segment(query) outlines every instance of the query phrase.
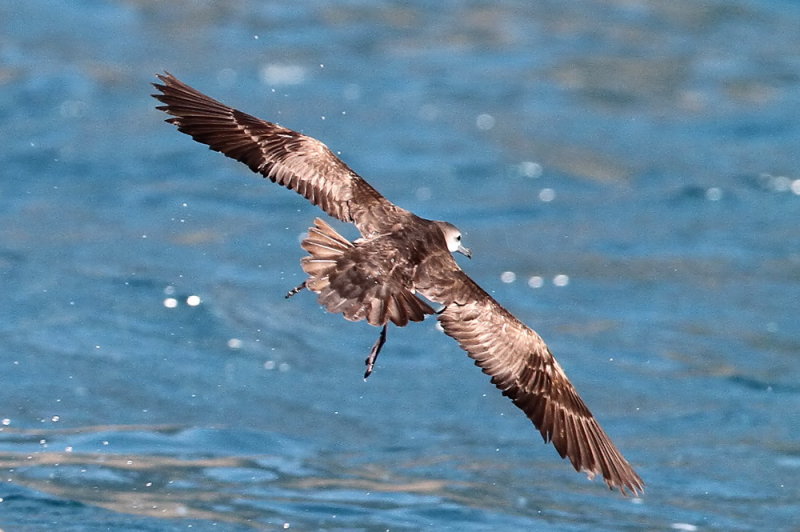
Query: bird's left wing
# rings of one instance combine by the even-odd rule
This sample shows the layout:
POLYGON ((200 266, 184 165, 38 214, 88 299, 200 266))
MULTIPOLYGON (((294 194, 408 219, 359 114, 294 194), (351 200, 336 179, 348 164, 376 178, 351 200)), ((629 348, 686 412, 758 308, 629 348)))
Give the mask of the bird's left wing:
MULTIPOLYGON (((540 432, 545 442, 551 441, 562 458, 568 458, 576 470, 585 472, 591 477, 600 473, 610 488, 617 488, 624 494, 630 492, 636 495, 643 490, 644 483, 602 429, 540 336, 517 319, 455 265, 447 274, 440 273, 418 285, 419 291, 429 299, 445 305, 438 318, 446 334, 454 338, 482 370, 491 377, 491 382, 518 407, 522 410, 540 432)), ((439 267, 432 271, 445 272, 444 268, 439 267)))

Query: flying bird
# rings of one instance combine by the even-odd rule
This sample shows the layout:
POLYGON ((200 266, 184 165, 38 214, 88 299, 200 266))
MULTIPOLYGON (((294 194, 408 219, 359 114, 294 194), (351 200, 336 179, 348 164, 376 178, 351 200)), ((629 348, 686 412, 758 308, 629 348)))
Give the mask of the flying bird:
POLYGON ((304 289, 317 293, 319 302, 330 313, 340 313, 349 321, 363 320, 382 329, 367 358, 365 378, 370 375, 385 339, 389 322, 401 327, 434 314, 444 332, 461 346, 500 391, 525 413, 547 443, 551 441, 561 458, 568 458, 575 469, 593 477, 601 474, 609 488, 636 495, 643 491, 643 481, 610 440, 577 392, 541 337, 509 312, 461 270, 452 253, 472 254, 462 243, 461 232, 451 223, 424 219, 390 202, 318 140, 224 105, 166 73, 153 85, 160 93, 152 95, 163 104, 156 108, 172 116, 165 120, 210 149, 246 164, 252 171, 298 193, 336 219, 354 224, 362 237, 351 242, 318 217, 301 245, 308 254, 300 262, 307 277, 304 283, 287 293, 287 298, 304 289), (436 311, 430 303, 441 306, 436 311))

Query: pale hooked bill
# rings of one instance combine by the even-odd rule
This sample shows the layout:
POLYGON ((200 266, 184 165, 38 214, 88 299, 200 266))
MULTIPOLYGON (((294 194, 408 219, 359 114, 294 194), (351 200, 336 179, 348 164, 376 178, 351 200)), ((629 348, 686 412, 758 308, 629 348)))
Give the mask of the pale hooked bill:
POLYGON ((551 441, 562 458, 568 458, 576 470, 603 477, 608 487, 636 495, 643 491, 643 481, 614 445, 584 403, 541 337, 506 310, 461 270, 451 253, 471 254, 462 244, 460 231, 450 223, 424 219, 390 202, 330 151, 321 141, 224 105, 165 73, 154 86, 160 93, 153 96, 164 104, 157 108, 172 116, 167 121, 195 140, 247 165, 251 170, 302 195, 332 217, 354 224, 362 236, 351 243, 321 219, 316 219, 301 245, 310 254, 301 260, 301 267, 308 276, 304 283, 288 293, 287 298, 306 288, 318 294, 319 302, 331 313, 340 313, 350 321, 364 320, 382 330, 368 357, 365 378, 370 374, 385 339, 389 321, 400 327, 434 314, 445 333, 455 339, 502 393, 526 414, 547 442, 551 441), (442 310, 435 311, 428 302, 439 304, 442 310))

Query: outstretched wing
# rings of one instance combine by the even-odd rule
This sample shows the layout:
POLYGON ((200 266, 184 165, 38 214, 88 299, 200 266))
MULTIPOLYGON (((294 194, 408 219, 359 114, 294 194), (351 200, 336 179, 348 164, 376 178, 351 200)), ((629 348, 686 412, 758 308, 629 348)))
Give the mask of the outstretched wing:
POLYGON ((445 305, 438 318, 446 334, 454 338, 484 372, 491 376, 491 382, 518 407, 524 412, 540 432, 545 442, 551 441, 562 458, 568 458, 576 470, 586 472, 590 478, 600 473, 609 487, 636 494, 643 491, 644 483, 610 440, 579 395, 541 337, 507 311, 455 265, 456 270, 449 270, 446 280, 439 274, 435 282, 419 290, 428 298, 445 305))
POLYGON ((218 102, 167 73, 158 77, 163 84, 153 84, 161 93, 152 96, 165 104, 156 108, 174 116, 166 121, 177 126, 179 130, 216 151, 244 163, 252 170, 277 183, 297 192, 332 216, 346 222, 353 222, 364 236, 378 231, 382 212, 398 209, 387 200, 336 156, 320 141, 270 122, 264 121, 218 102))

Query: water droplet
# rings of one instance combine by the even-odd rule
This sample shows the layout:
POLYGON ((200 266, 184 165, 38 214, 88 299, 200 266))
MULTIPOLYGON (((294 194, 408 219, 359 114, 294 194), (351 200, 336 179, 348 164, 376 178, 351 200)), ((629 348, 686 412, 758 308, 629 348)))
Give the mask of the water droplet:
POLYGON ((698 530, 698 526, 687 523, 673 523, 669 526, 674 530, 677 530, 689 532, 693 532, 698 530))
POLYGON ((268 85, 295 85, 304 82, 306 78, 306 69, 300 65, 284 64, 273 64, 266 65, 261 69, 260 76, 263 82, 268 85))
POLYGON ((478 129, 486 131, 491 129, 495 126, 496 120, 492 115, 483 113, 479 115, 476 119, 476 125, 478 129))
POLYGON ((540 288, 544 285, 544 281, 542 277, 540 276, 531 276, 528 280, 527 284, 531 288, 540 288))
POLYGON ((537 178, 541 176, 542 172, 542 168, 540 164, 532 161, 524 161, 518 165, 519 171, 522 176, 530 178, 537 178))
POLYGON ((539 193, 539 197, 540 201, 545 202, 552 202, 555 198, 555 193, 554 189, 550 188, 543 188, 539 193))
POLYGON ((719 201, 722 197, 722 190, 717 187, 712 187, 706 190, 705 195, 706 199, 710 201, 719 201))

